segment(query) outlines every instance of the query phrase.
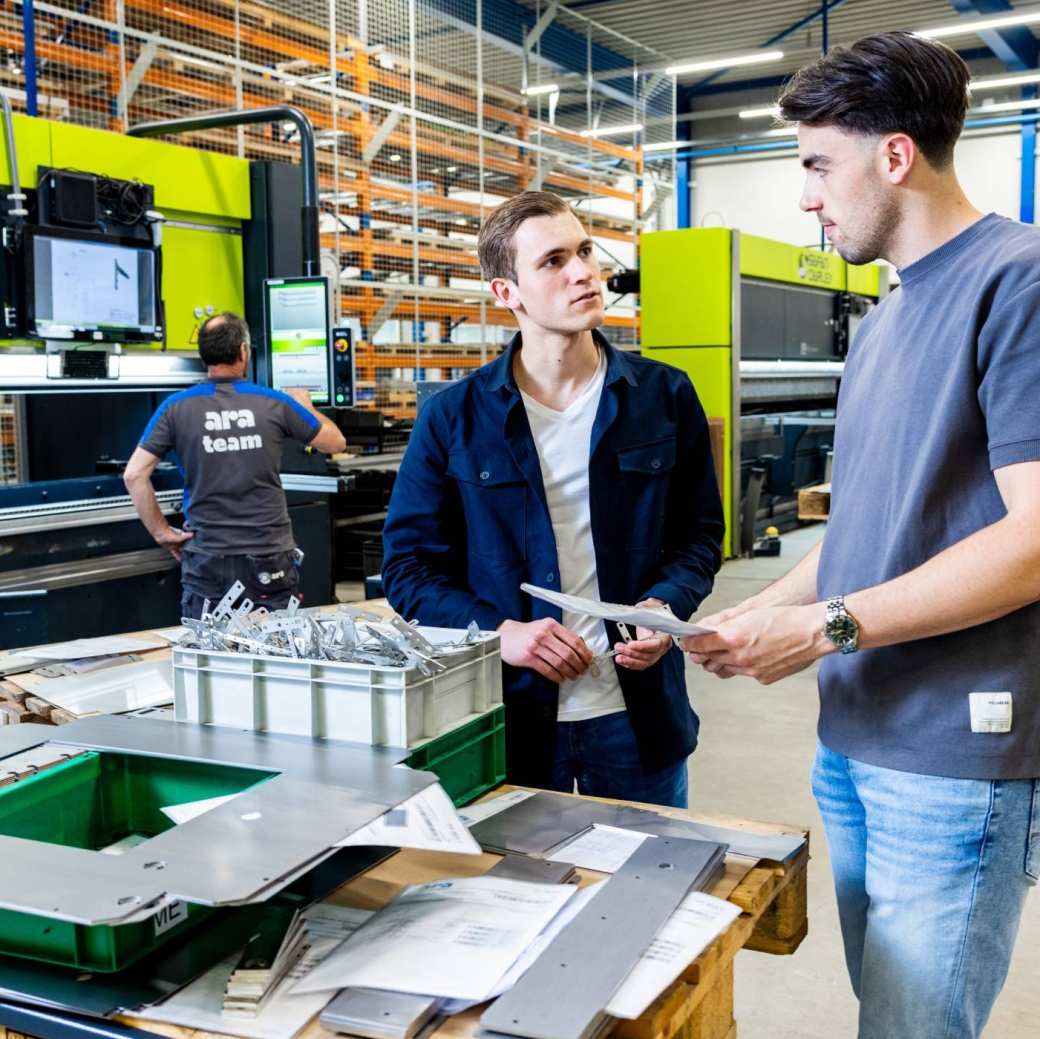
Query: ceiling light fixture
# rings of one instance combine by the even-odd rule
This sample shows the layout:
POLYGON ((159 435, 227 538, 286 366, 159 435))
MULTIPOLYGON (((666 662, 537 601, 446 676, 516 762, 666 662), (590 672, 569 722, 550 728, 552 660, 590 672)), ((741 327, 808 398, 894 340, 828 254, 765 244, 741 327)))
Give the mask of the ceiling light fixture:
POLYGON ((1014 75, 979 78, 970 80, 969 88, 974 91, 979 91, 1024 85, 1040 83, 1040 71, 1014 75))
POLYGON ((991 17, 967 19, 954 23, 917 31, 915 35, 932 39, 941 39, 955 36, 979 33, 988 30, 992 30, 1015 26, 1021 26, 1040 22, 1040 8, 1029 11, 1012 13, 991 17))
POLYGON ((582 130, 580 136, 594 138, 599 137, 640 132, 643 128, 643 124, 639 123, 632 123, 582 130))
POLYGON ((781 110, 777 104, 772 106, 746 109, 739 112, 739 118, 745 120, 761 118, 780 118, 781 110))
POLYGON ((683 75, 688 73, 767 63, 780 60, 784 57, 784 52, 780 50, 771 50, 720 58, 686 62, 666 67, 665 73, 670 76, 676 76, 683 75))
POLYGON ((1040 99, 1024 99, 984 105, 972 108, 970 114, 978 116, 984 116, 990 113, 1014 111, 1024 109, 1033 109, 1040 108, 1040 99))
POLYGON ((525 88, 522 93, 529 97, 547 95, 559 91, 559 84, 553 83, 549 83, 525 88))

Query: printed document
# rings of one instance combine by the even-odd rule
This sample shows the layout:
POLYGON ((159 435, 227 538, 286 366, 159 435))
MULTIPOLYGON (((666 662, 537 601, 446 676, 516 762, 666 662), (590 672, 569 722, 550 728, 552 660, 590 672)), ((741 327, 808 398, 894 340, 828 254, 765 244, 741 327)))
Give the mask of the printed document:
POLYGON ((385 846, 479 855, 482 849, 469 832, 440 784, 432 784, 390 811, 337 843, 337 847, 363 846, 385 846))
POLYGON ((611 874, 619 870, 637 848, 647 839, 657 839, 648 834, 602 824, 594 824, 591 828, 550 850, 544 857, 552 861, 568 862, 578 867, 611 874))
POLYGON ((652 943, 611 999, 606 1012, 616 1018, 634 1019, 639 1017, 652 1003, 741 912, 737 905, 697 891, 687 896, 662 928, 652 943))
POLYGON ((489 998, 499 981, 578 890, 572 885, 545 885, 482 876, 433 882, 408 888, 374 916, 294 988, 294 994, 335 991, 345 987, 373 988, 479 1002, 489 998))

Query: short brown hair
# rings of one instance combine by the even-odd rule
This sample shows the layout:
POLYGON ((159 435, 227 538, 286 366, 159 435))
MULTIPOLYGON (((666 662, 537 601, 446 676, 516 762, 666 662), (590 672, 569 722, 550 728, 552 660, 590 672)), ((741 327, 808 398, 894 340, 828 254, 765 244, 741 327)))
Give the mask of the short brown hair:
POLYGON ((198 336, 198 351, 201 358, 207 366, 235 364, 239 358, 239 350, 241 345, 250 341, 248 325, 242 318, 231 312, 223 312, 207 319, 200 328, 198 336))
POLYGON ((937 170, 946 167, 952 161, 954 145, 961 134, 969 101, 968 85, 971 74, 961 56, 944 44, 904 32, 890 32, 864 37, 849 47, 837 47, 822 58, 802 68, 785 87, 778 101, 783 120, 823 126, 831 125, 849 133, 868 135, 904 133, 912 138, 930 165, 937 170))
POLYGON ((495 278, 508 278, 516 282, 516 255, 514 235, 521 224, 532 217, 552 216, 572 211, 566 201, 554 193, 543 191, 524 191, 496 207, 483 224, 478 235, 478 257, 485 276, 488 280, 495 278))

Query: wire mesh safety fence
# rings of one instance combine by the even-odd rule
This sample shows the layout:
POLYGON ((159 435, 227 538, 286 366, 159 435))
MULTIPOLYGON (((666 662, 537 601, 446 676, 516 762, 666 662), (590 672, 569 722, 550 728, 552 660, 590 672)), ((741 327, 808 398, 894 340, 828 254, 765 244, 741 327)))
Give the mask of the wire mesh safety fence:
MULTIPOLYGON (((546 188, 566 197, 589 226, 605 275, 636 264, 640 229, 669 226, 671 165, 659 162, 644 173, 641 144, 674 138, 674 83, 658 71, 666 57, 547 0, 283 0, 38 0, 34 5, 38 113, 44 117, 119 131, 139 123, 212 111, 287 103, 300 108, 314 124, 317 140, 323 271, 334 277, 336 315, 355 332, 359 400, 395 416, 414 414, 416 382, 457 378, 499 353, 515 327, 510 313, 494 305, 476 262, 476 235, 484 215, 506 197, 528 188, 546 188)), ((176 142, 248 158, 295 161, 299 152, 292 125, 204 130, 174 138, 176 142)), ((18 110, 26 107, 26 61, 21 4, 0 4, 0 83, 18 110)), ((605 332, 618 346, 638 346, 637 297, 607 295, 605 332)))

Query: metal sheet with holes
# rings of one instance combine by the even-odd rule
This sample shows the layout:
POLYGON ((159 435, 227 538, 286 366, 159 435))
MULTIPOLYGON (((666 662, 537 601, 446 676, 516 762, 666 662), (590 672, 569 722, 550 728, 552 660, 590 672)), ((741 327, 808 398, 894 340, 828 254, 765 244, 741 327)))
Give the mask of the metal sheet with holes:
POLYGON ((360 988, 350 988, 340 991, 321 1013, 320 1025, 329 1032, 342 1032, 371 1039, 412 1039, 437 1012, 438 1000, 433 997, 360 988))
POLYGON ((392 767, 400 755, 365 746, 136 718, 96 717, 59 727, 19 726, 0 729, 0 759, 41 744, 249 767, 279 774, 210 811, 157 836, 119 857, 0 835, 0 882, 0 907, 85 924, 115 924, 145 918, 172 901, 181 900, 206 905, 233 905, 266 899, 307 868, 326 859, 337 842, 437 780, 430 774, 392 767))
POLYGON ((481 1016, 482 1029, 535 1039, 587 1039, 603 1026, 604 1010, 611 997, 690 889, 718 858, 719 845, 670 837, 645 841, 596 896, 553 941, 513 988, 502 996, 481 1016))

